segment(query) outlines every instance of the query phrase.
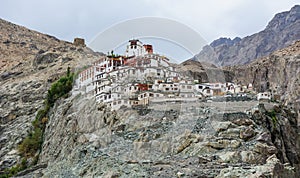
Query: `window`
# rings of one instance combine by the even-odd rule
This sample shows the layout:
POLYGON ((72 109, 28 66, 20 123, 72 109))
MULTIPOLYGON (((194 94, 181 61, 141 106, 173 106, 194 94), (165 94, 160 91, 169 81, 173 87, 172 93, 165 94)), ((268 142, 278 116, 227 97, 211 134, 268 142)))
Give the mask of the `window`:
POLYGON ((187 86, 187 89, 191 89, 192 87, 191 86, 187 86))

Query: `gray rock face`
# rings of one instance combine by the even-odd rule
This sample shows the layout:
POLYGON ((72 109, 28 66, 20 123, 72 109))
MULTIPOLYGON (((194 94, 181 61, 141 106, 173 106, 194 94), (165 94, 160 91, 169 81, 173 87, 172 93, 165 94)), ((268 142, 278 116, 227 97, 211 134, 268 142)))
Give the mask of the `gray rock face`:
MULTIPOLYGON (((58 101, 53 109, 46 129, 43 147, 39 162, 42 166, 45 162, 49 166, 29 174, 33 176, 37 175, 47 177, 134 177, 202 177, 222 177, 227 176, 232 177, 257 175, 255 177, 262 176, 296 177, 300 175, 295 168, 299 165, 298 132, 296 116, 285 109, 278 109, 276 113, 277 122, 267 115, 273 108, 272 104, 267 104, 266 110, 262 105, 260 110, 253 115, 248 115, 237 109, 220 114, 220 108, 225 105, 221 103, 210 104, 206 103, 174 104, 164 108, 160 106, 149 107, 150 111, 142 115, 138 114, 139 111, 124 108, 117 112, 111 110, 103 104, 96 104, 93 100, 81 95, 58 101)), ((241 102, 234 102, 235 105, 241 105, 241 102)), ((249 105, 255 106, 255 102, 249 105)))
POLYGON ((233 45, 241 41, 241 38, 237 37, 232 40, 229 38, 220 38, 216 40, 215 40, 209 45, 212 47, 216 47, 222 45, 232 46, 233 45))
POLYGON ((188 60, 176 66, 176 70, 181 71, 184 75, 204 83, 207 82, 225 82, 232 81, 234 77, 233 73, 224 69, 217 68, 216 66, 210 63, 202 62, 192 60, 188 60))
POLYGON ((249 63, 255 59, 268 55, 272 52, 278 49, 284 48, 291 44, 300 39, 300 6, 296 4, 290 11, 277 14, 275 16, 269 23, 266 28, 262 31, 258 33, 251 35, 241 39, 237 38, 233 40, 221 38, 212 42, 209 46, 205 46, 199 54, 194 57, 194 59, 203 62, 210 62, 215 64, 218 66, 227 66, 232 65, 245 64, 249 63))
POLYGON ((62 41, 50 36, 36 32, 0 19, 0 109, 0 171, 12 166, 18 162, 20 157, 17 151, 17 146, 28 134, 32 126, 31 122, 35 119, 36 112, 42 107, 48 89, 53 81, 57 79, 66 72, 68 66, 74 69, 87 65, 92 61, 100 57, 100 55, 87 48, 81 47, 75 47, 70 43, 62 41))
MULTIPOLYGON (((281 102, 287 106, 295 107, 295 112, 300 113, 300 43, 299 41, 294 44, 286 48, 273 52, 270 56, 259 59, 247 65, 241 66, 236 66, 226 67, 226 70, 233 72, 235 77, 233 81, 237 83, 249 84, 250 82, 256 88, 258 92, 267 91, 271 91, 275 95, 277 95, 277 101, 281 102)), ((297 119, 300 120, 300 117, 297 119)))
MULTIPOLYGON (((59 100, 50 112, 49 122, 46 127, 42 149, 39 160, 38 165, 19 173, 18 177, 199 177, 299 177, 299 162, 300 158, 297 113, 285 107, 274 106, 270 104, 260 105, 258 111, 253 114, 245 114, 244 110, 256 106, 256 102, 245 101, 201 103, 165 103, 151 106, 147 109, 135 109, 123 108, 117 112, 102 104, 96 104, 93 98, 80 95, 74 95, 68 98, 59 100)), ((74 67, 84 65, 89 61, 96 59, 100 56, 87 48, 77 47, 52 37, 28 30, 1 20, 0 27, 3 34, 0 39, 1 50, 0 99, 0 159, 0 171, 15 164, 19 161, 19 156, 16 150, 18 144, 27 135, 37 111, 42 105, 48 89, 52 82, 65 72, 68 66, 74 67)), ((229 82, 235 73, 240 82, 245 81, 266 89, 280 85, 278 92, 284 91, 285 101, 293 102, 299 95, 299 81, 297 77, 299 55, 290 51, 299 52, 299 44, 278 55, 271 56, 269 60, 262 61, 253 66, 226 69, 228 75, 220 78, 229 82), (275 64, 271 71, 266 67, 275 64)), ((194 61, 189 61, 178 67, 184 72, 189 72, 202 82, 212 79, 218 79, 219 72, 224 72, 209 64, 200 65, 194 61), (199 68, 204 71, 197 73, 192 73, 199 68), (211 72, 209 77, 205 73, 206 69, 211 72)), ((237 39, 232 41, 224 39, 213 44, 217 47, 223 44, 233 46, 241 41, 237 39)))

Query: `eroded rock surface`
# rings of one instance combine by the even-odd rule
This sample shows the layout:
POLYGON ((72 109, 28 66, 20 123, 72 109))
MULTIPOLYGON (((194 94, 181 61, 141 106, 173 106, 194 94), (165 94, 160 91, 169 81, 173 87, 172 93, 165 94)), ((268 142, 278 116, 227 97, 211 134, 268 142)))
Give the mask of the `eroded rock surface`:
MULTIPOLYGON (((65 100, 60 100, 53 109, 45 134, 46 135, 40 160, 40 164, 47 163, 48 167, 37 172, 46 177, 94 177, 142 177, 238 177, 242 176, 249 177, 269 176, 274 177, 296 177, 300 175, 297 169, 299 162, 298 128, 296 119, 297 115, 284 108, 278 109, 276 113, 276 122, 267 114, 274 109, 273 104, 265 103, 266 107, 259 105, 259 110, 250 115, 240 111, 220 113, 218 103, 207 106, 202 103, 186 104, 178 104, 181 109, 176 109, 176 104, 160 109, 151 109, 146 115, 139 115, 137 110, 124 108, 117 112, 111 110, 103 104, 97 104, 91 99, 81 96, 74 96, 65 100)), ((255 108, 257 103, 252 103, 255 108)))
POLYGON ((59 40, 54 37, 37 32, 11 23, 0 19, 0 109, 0 171, 15 165, 19 160, 17 149, 18 144, 25 138, 32 127, 31 123, 34 119, 37 111, 42 107, 49 88, 53 82, 66 73, 67 68, 70 67, 74 71, 78 68, 84 67, 100 57, 100 54, 94 52, 88 48, 75 46, 71 43, 59 40))

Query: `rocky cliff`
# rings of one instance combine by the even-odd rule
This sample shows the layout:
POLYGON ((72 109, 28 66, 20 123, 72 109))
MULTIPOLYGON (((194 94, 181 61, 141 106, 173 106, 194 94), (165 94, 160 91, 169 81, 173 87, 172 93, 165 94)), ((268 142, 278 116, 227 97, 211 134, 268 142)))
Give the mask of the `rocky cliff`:
POLYGON ((123 108, 116 113, 103 104, 95 104, 94 100, 83 95, 74 95, 69 98, 57 102, 50 115, 45 134, 45 140, 39 162, 40 167, 31 171, 20 172, 17 176, 24 177, 139 177, 281 177, 291 178, 299 177, 298 166, 300 157, 299 150, 299 141, 296 114, 286 108, 267 103, 257 106, 257 102, 207 103, 180 103, 169 105, 154 105, 147 109, 135 109, 123 108), (245 114, 244 109, 254 107, 251 114, 245 114))
POLYGON ((46 96, 48 88, 52 85, 50 84, 66 72, 68 66, 74 70, 90 64, 90 62, 100 57, 100 55, 85 47, 75 46, 71 43, 59 40, 54 37, 37 32, 11 23, 4 20, 0 19, 0 125, 0 170, 10 167, 18 161, 19 156, 16 150, 18 145, 26 136, 31 128, 31 122, 34 120, 37 110, 43 106, 43 102, 46 96))
POLYGON ((196 60, 213 63, 219 66, 224 66, 241 64, 245 64, 249 63, 255 59, 268 55, 272 52, 279 49, 286 47, 291 44, 300 39, 300 6, 296 5, 289 11, 276 14, 274 18, 272 19, 264 30, 260 32, 246 37, 241 39, 239 38, 232 39, 222 38, 216 40, 209 45, 204 47, 200 53, 193 58, 196 60))
POLYGON ((176 66, 175 66, 177 71, 179 71, 184 75, 182 76, 187 76, 195 80, 197 80, 201 83, 214 82, 228 82, 233 80, 234 76, 232 72, 225 69, 221 69, 210 63, 196 61, 194 60, 188 60, 176 66))
POLYGON ((233 81, 237 83, 249 84, 250 82, 256 88, 258 92, 271 91, 275 95, 279 95, 277 100, 288 106, 294 107, 299 114, 300 112, 300 41, 298 41, 291 46, 277 51, 266 57, 258 59, 249 64, 242 66, 234 66, 226 67, 226 70, 233 72, 235 77, 233 81))
MULTIPOLYGON (((113 111, 104 104, 96 104, 94 98, 72 92, 69 98, 60 98, 50 110, 41 151, 37 165, 18 173, 16 177, 227 177, 299 177, 299 164, 300 156, 297 113, 283 105, 271 103, 260 104, 256 101, 222 102, 161 103, 156 105, 151 105, 147 108, 138 108, 134 109, 123 107, 118 111, 113 111)), ((93 60, 98 59, 100 55, 83 46, 77 46, 37 32, 1 20, 1 39, 0 108, 1 133, 0 144, 0 171, 21 161, 16 147, 27 135, 38 109, 42 107, 46 92, 52 82, 61 76, 69 66, 73 69, 87 65, 93 60)), ((203 82, 212 81, 213 79, 252 83, 261 90, 275 88, 277 93, 283 92, 285 96, 292 99, 282 98, 287 102, 299 98, 299 42, 291 47, 277 52, 248 66, 227 68, 222 70, 211 64, 188 61, 177 66, 179 70, 203 82), (237 78, 233 80, 233 73, 237 78), (227 74, 222 73, 227 70, 227 74)), ((229 46, 231 41, 225 40, 229 46)))

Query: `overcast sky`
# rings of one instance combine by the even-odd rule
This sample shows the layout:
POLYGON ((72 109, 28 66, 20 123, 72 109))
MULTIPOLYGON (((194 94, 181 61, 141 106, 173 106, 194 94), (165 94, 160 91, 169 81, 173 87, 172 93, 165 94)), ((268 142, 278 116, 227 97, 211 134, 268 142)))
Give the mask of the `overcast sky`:
POLYGON ((144 17, 155 17, 168 18, 179 22, 188 26, 198 32, 208 43, 220 37, 229 37, 233 38, 237 36, 242 37, 255 33, 263 29, 276 13, 289 10, 300 0, 204 0, 109 0, 87 0, 83 1, 67 0, 1 0, 0 11, 0 17, 4 19, 44 33, 52 35, 64 40, 72 41, 74 37, 80 37, 85 38, 88 44, 101 32, 118 23, 135 18, 144 17))

